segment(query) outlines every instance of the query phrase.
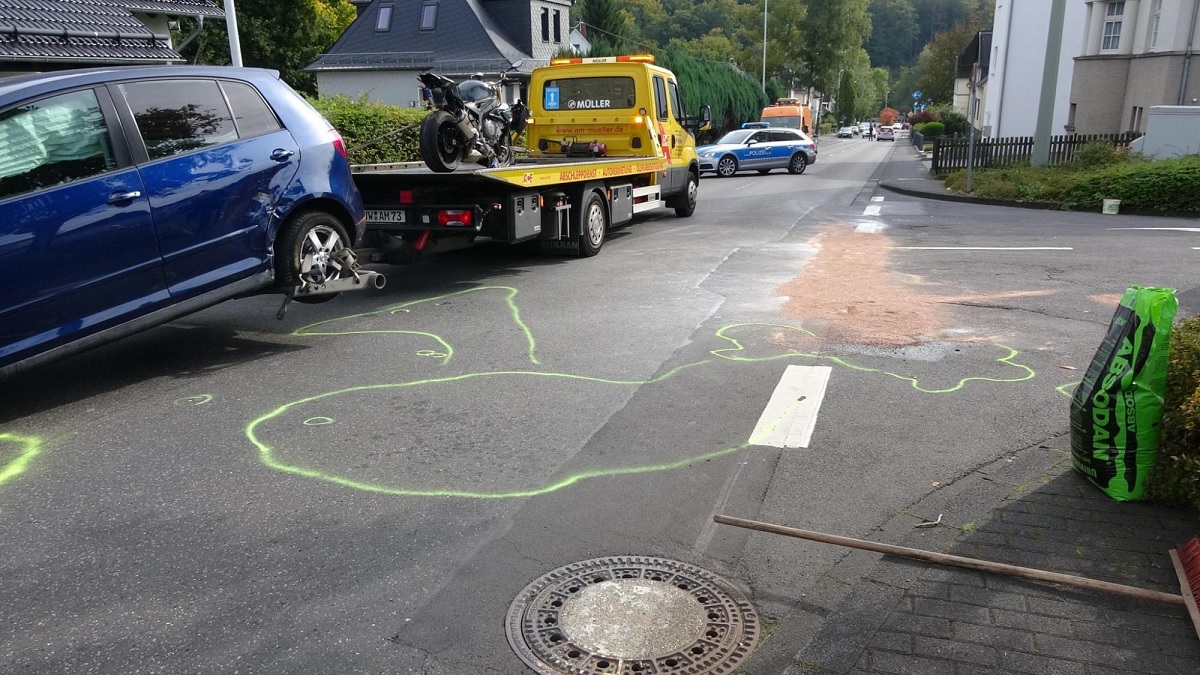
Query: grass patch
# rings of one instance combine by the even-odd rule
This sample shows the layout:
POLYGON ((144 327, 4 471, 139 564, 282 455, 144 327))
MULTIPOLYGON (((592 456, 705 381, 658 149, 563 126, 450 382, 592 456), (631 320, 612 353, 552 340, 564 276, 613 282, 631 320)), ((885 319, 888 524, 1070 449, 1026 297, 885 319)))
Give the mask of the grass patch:
MULTIPOLYGON (((1074 163, 1047 168, 1017 167, 975 170, 973 178, 973 194, 978 197, 998 200, 1055 204, 1064 209, 1099 211, 1104 199, 1120 199, 1122 211, 1139 211, 1185 213, 1200 213, 1200 157, 1194 156, 1156 161, 1150 161, 1103 143, 1096 143, 1081 148, 1074 163)), ((952 190, 966 193, 966 170, 954 172, 945 178, 945 185, 952 190)))

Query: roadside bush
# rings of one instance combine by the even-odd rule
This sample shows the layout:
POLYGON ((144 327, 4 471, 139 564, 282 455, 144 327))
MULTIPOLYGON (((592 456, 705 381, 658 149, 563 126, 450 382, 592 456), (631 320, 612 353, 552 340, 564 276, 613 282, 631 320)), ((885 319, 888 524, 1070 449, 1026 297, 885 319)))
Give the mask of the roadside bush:
POLYGON ((918 130, 925 138, 934 138, 945 135, 946 129, 945 125, 939 121, 934 121, 932 122, 928 122, 920 126, 918 130))
POLYGON ((940 121, 940 116, 936 111, 928 110, 924 110, 922 111, 914 112, 908 115, 907 120, 913 127, 930 122, 940 121))
MULTIPOLYGON (((973 194, 977 197, 1002 200, 1055 203, 1061 201, 1063 195, 1075 187, 1081 178, 1081 174, 1060 168, 1034 169, 1027 167, 1010 167, 1012 168, 976 170, 973 179, 973 194)), ((966 171, 956 171, 946 178, 945 185, 954 190, 964 193, 966 185, 966 171)))
POLYGON ((1147 484, 1150 500, 1171 506, 1200 509, 1200 315, 1180 322, 1172 330, 1164 404, 1164 412, 1157 464, 1147 484))
POLYGON ((417 108, 403 108, 369 100, 365 95, 355 99, 342 95, 310 100, 314 107, 326 117, 342 136, 349 151, 350 162, 358 164, 419 161, 418 126, 427 111, 417 108))
POLYGON ((1122 162, 1127 158, 1127 153, 1123 149, 1119 149, 1110 142, 1102 141, 1095 141, 1082 146, 1078 149, 1074 161, 1077 166, 1088 169, 1103 167, 1122 162))
POLYGON ((945 133, 948 135, 965 135, 969 132, 970 128, 969 122, 966 116, 961 113, 952 110, 939 113, 941 122, 945 125, 945 133))
POLYGON ((1063 208, 1086 210, 1099 210, 1104 199, 1121 199, 1121 209, 1149 211, 1200 212, 1200 157, 1194 156, 1150 162, 1127 162, 1114 164, 1082 174, 1080 182, 1062 196, 1063 208))

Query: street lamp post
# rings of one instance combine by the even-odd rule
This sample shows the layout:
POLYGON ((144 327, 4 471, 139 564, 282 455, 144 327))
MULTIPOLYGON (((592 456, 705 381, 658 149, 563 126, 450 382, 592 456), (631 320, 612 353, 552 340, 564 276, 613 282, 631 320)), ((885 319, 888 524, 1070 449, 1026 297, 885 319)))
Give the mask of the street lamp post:
POLYGON ((887 108, 890 96, 890 90, 885 91, 885 103, 884 108, 887 108))
POLYGON ((767 53, 767 30, 768 4, 769 0, 764 0, 763 27, 763 38, 762 61, 762 88, 764 93, 766 93, 765 84, 766 63, 767 53))

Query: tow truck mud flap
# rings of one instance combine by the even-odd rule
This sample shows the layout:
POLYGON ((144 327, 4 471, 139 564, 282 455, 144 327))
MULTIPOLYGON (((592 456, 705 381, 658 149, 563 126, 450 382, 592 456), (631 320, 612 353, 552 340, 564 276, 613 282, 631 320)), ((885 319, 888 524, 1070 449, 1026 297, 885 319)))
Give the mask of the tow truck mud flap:
POLYGON ((565 192, 557 191, 542 193, 543 205, 541 209, 541 231, 539 237, 539 251, 553 253, 573 253, 578 251, 578 241, 577 236, 573 237, 570 229, 572 204, 565 192))

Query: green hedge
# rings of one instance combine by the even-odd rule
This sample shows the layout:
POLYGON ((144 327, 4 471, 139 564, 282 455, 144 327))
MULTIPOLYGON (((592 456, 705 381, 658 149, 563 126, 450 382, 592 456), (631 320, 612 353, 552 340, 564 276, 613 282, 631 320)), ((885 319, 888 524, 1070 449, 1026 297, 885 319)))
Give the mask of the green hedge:
MULTIPOLYGON (((1020 201, 1055 203, 1064 209, 1100 211, 1104 199, 1121 199, 1121 211, 1161 211, 1183 213, 1200 213, 1200 156, 1150 162, 1132 157, 1119 157, 1114 164, 1091 167, 1078 164, 1039 169, 1024 167, 976 170, 973 181, 974 195, 983 198, 1020 201)), ((945 186, 961 192, 965 190, 966 171, 956 171, 945 178, 945 186)))
POLYGON ((762 109, 771 104, 758 81, 728 64, 697 60, 677 48, 672 47, 656 52, 656 64, 668 69, 676 74, 688 112, 693 115, 698 114, 701 104, 710 106, 713 118, 711 131, 702 135, 698 141, 710 140, 722 134, 730 128, 738 128, 743 121, 759 121, 762 109), (728 126, 726 122, 726 113, 730 116, 728 126))
POLYGON ((943 136, 946 131, 945 124, 939 121, 932 121, 919 125, 918 126, 918 132, 927 138, 933 138, 943 136))
POLYGON ((1172 331, 1161 437, 1156 468, 1147 483, 1150 497, 1153 501, 1172 506, 1200 509, 1200 315, 1177 323, 1172 331))
POLYGON ((309 100, 342 135, 348 149, 351 162, 357 164, 420 161, 417 125, 427 112, 422 108, 403 108, 367 99, 365 95, 357 99, 340 96, 309 100))
POLYGON ((1099 210, 1104 199, 1121 199, 1121 210, 1200 212, 1200 157, 1193 157, 1147 162, 1127 162, 1106 166, 1085 175, 1074 188, 1063 194, 1062 204, 1065 209, 1099 210))

